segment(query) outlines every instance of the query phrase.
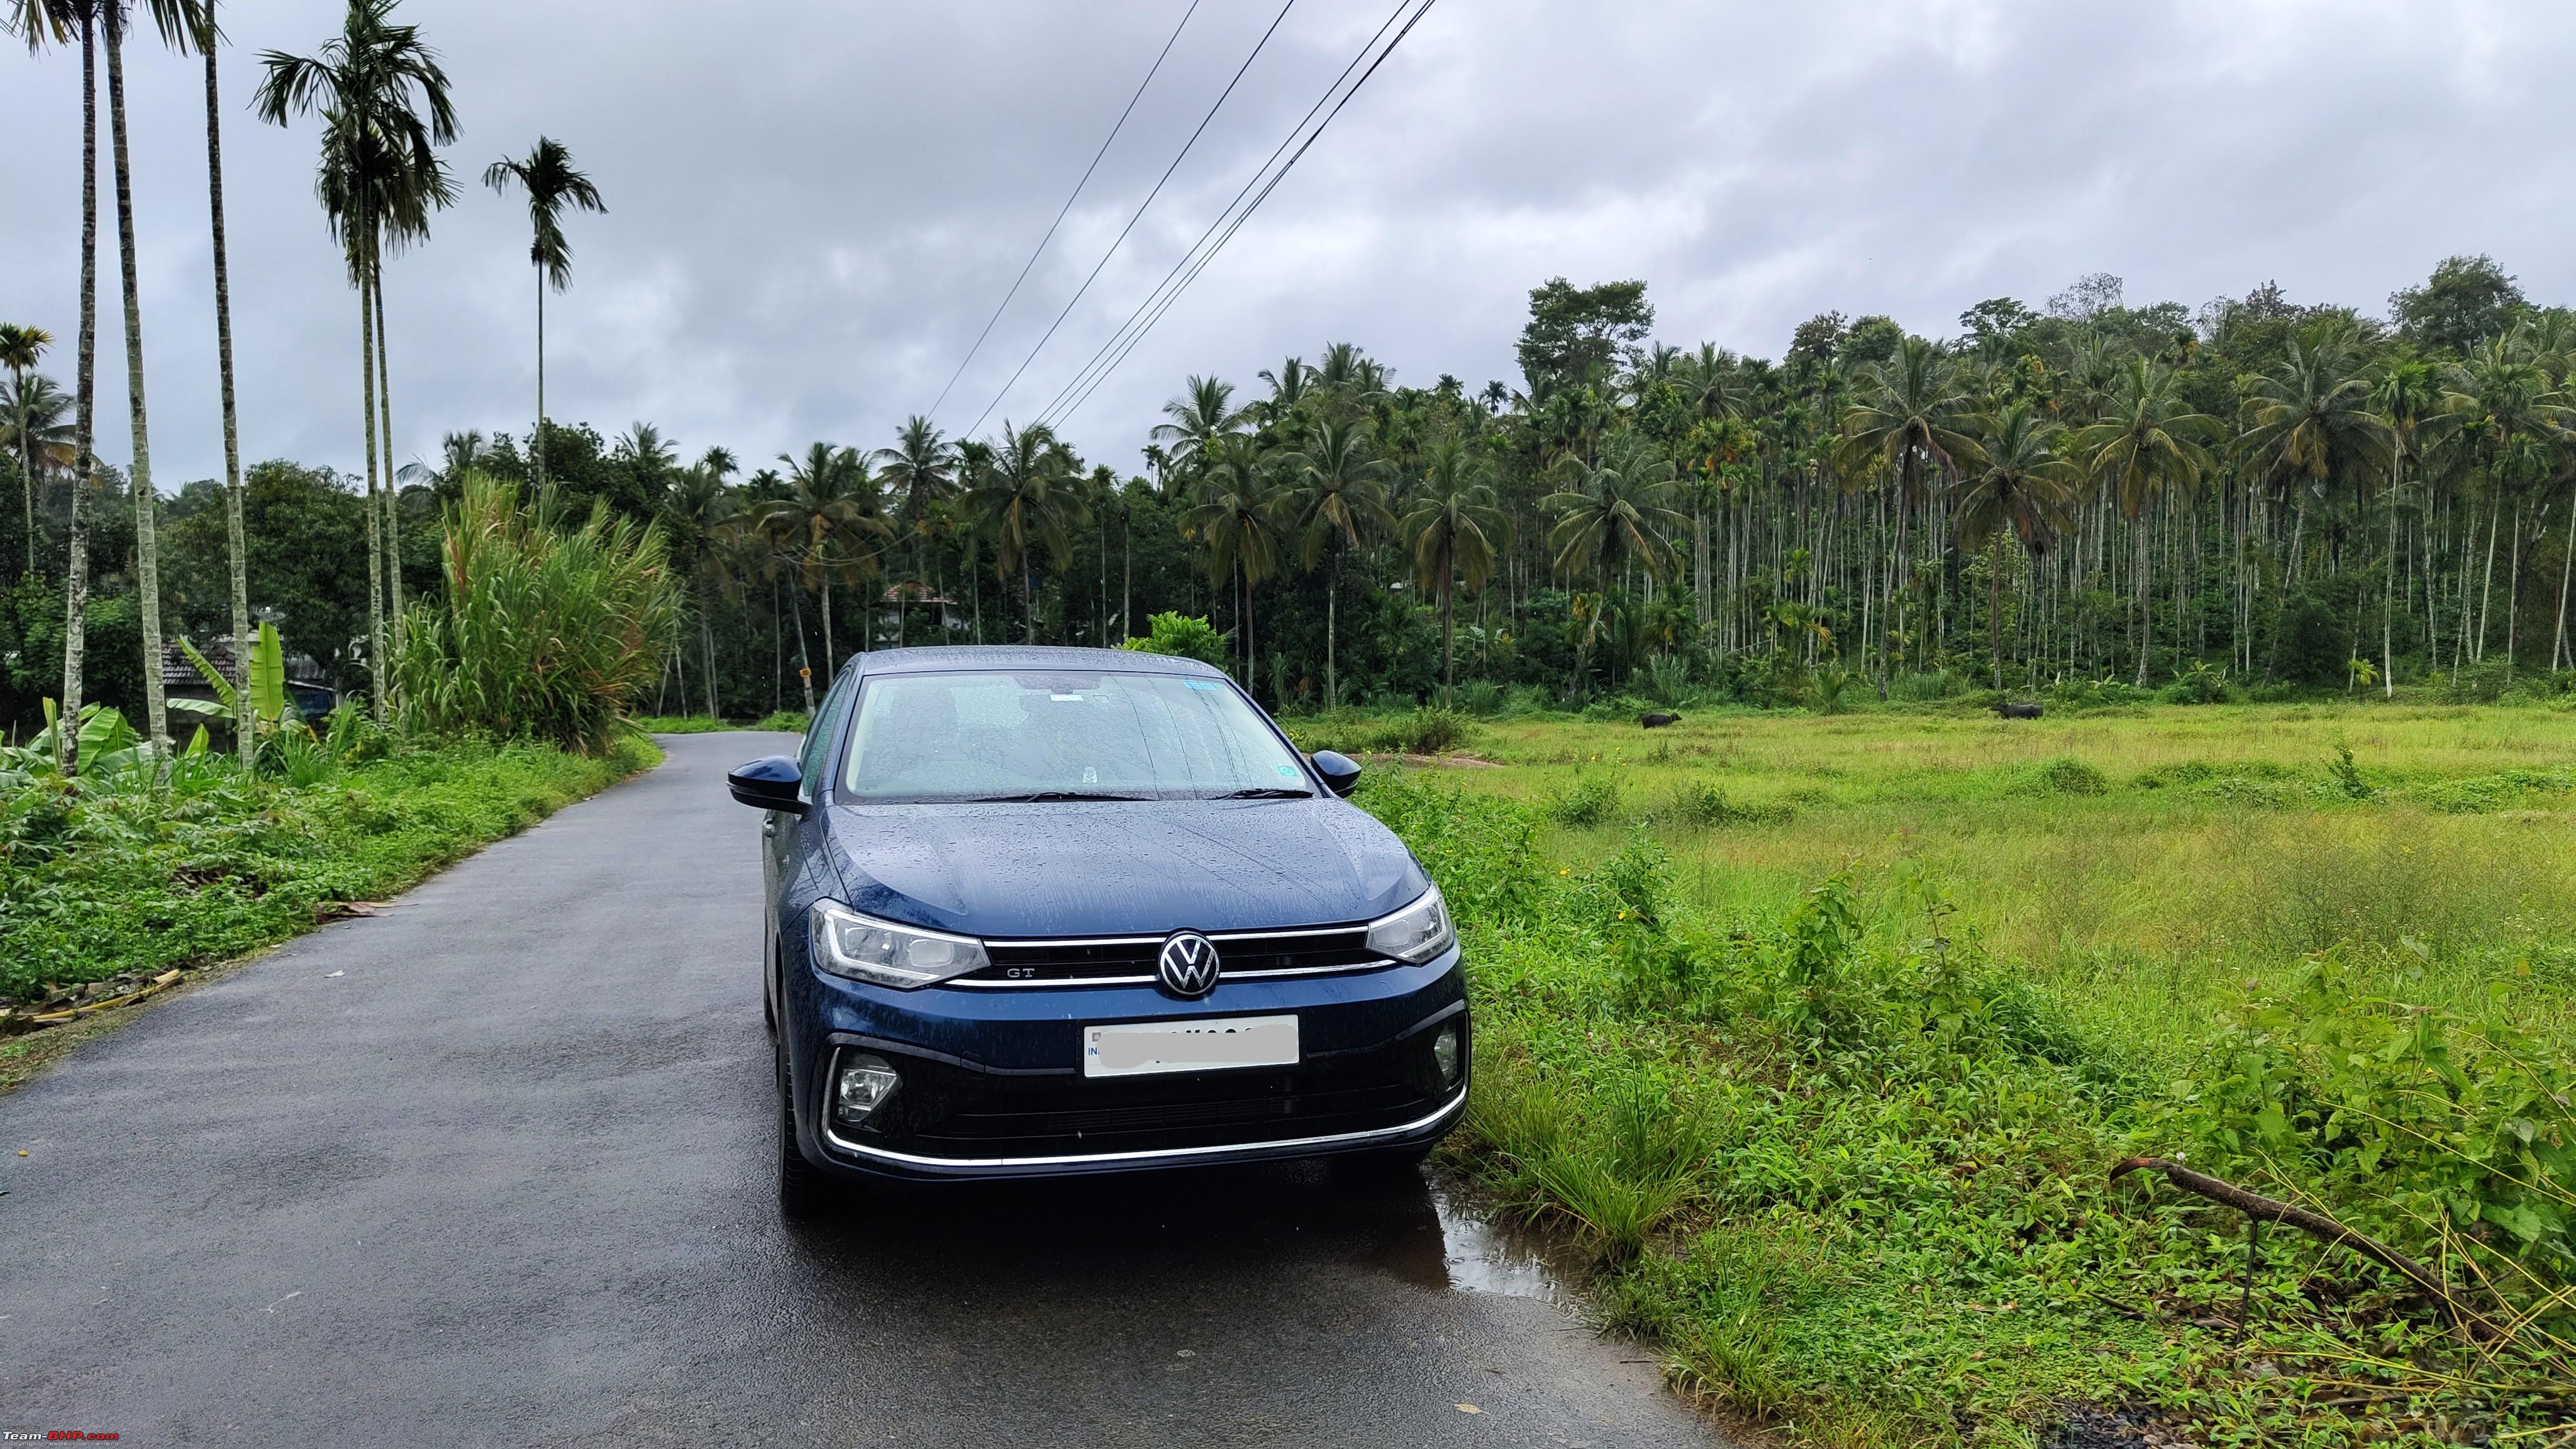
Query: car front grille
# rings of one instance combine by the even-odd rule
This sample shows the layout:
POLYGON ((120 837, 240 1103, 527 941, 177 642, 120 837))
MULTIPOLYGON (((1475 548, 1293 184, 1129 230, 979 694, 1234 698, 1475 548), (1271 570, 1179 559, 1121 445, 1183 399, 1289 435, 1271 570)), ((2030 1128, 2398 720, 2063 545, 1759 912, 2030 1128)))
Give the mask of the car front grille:
POLYGON ((860 1129, 838 1128, 856 1141, 907 1153, 954 1160, 1085 1155, 1261 1143, 1380 1130, 1420 1120, 1448 1099, 1429 1054, 1430 1033, 1422 1032, 1375 1050, 1310 1060, 1293 1067, 1093 1079, 1070 1073, 1029 1076, 991 1074, 946 1061, 888 1055, 902 1076, 901 1086, 860 1129))
MULTIPOLYGON (((945 984, 977 988, 1145 984, 1155 980, 1156 960, 1165 936, 985 941, 991 966, 945 984)), ((1367 926, 1350 925, 1275 931, 1206 933, 1216 946, 1225 979, 1332 974, 1371 969, 1392 963, 1367 947, 1367 926)))

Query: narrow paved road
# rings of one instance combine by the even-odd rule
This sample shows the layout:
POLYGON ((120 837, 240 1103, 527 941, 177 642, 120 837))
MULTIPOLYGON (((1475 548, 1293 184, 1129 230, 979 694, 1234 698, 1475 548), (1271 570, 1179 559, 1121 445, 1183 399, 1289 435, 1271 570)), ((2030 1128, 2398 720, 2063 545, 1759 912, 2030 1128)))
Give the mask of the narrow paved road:
POLYGON ((1432 1199, 1418 1182, 1372 1187, 1303 1167, 911 1194, 863 1223, 791 1229, 771 1205, 769 1058, 759 1014, 756 817, 724 797, 722 769, 792 742, 738 734, 673 739, 668 764, 434 879, 381 918, 340 923, 153 1011, 0 1103, 0 1427, 118 1432, 127 1444, 847 1444, 924 1446, 1709 1445, 1716 1440, 1658 1389, 1639 1351, 1599 1340, 1547 1303, 1452 1288, 1432 1199))

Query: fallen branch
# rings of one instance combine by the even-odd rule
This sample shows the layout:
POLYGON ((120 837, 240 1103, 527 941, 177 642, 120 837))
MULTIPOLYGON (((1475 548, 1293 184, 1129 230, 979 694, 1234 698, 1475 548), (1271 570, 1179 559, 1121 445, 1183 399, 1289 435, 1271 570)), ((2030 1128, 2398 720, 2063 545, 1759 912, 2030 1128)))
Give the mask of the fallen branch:
POLYGON ((2138 1157, 2122 1161, 2109 1173, 2112 1182, 2135 1170, 2159 1171, 2173 1185, 2259 1220, 2288 1224, 2334 1245, 2341 1245, 2392 1270, 2442 1307, 2447 1317, 2475 1337, 2490 1338, 2505 1336, 2483 1313, 2458 1297, 2434 1271, 2374 1238, 2320 1213, 2261 1195, 2162 1158, 2138 1157))

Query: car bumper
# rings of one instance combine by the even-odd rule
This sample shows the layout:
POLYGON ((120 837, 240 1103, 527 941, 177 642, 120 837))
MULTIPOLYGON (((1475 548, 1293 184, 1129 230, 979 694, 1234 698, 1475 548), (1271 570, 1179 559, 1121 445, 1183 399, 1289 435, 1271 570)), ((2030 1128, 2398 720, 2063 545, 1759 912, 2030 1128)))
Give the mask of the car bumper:
POLYGON ((940 989, 898 993, 818 975, 800 1043, 799 1138, 809 1160, 846 1174, 931 1180, 1055 1176, 1427 1148, 1452 1129, 1465 1107, 1470 1046, 1460 957, 1454 952, 1432 963, 1292 981, 1225 983, 1201 1002, 1178 1002, 1149 988, 940 989), (1300 1061, 1294 1065, 1104 1078, 1083 1076, 1079 1046, 1085 1025, 1294 1013, 1300 1024, 1300 1061), (839 1121, 828 1110, 838 1064, 857 1052, 885 1059, 903 1080, 884 1104, 859 1125, 839 1121), (1460 1034, 1456 1079, 1443 1080, 1431 1048, 1440 1033, 1460 1034))

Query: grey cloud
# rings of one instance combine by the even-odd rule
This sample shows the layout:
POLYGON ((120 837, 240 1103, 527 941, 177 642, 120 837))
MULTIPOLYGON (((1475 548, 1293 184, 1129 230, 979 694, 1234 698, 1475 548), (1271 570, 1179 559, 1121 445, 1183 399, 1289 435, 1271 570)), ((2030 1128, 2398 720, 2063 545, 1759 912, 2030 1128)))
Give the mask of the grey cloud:
MULTIPOLYGON (((2543 298, 2571 293, 2558 198, 2576 178, 2548 103, 2576 54, 2576 12, 2549 4, 2263 3, 2076 6, 2021 0, 1777 5, 1444 0, 1284 187, 1069 427, 1088 455, 1125 465, 1184 372, 1251 373, 1338 337, 1361 341, 1407 379, 1507 377, 1525 290, 1548 275, 1647 277, 1663 337, 1777 355, 1795 323, 1818 310, 1883 311, 1936 334, 1968 303, 2005 292, 2036 300, 2083 271, 2122 273, 2134 300, 2199 301, 2276 278, 2295 296, 2372 306, 2452 251, 2491 251, 2543 298)), ((449 428, 521 429, 532 404, 530 285, 520 210, 475 185, 484 162, 552 133, 600 180, 613 212, 575 220, 576 287, 548 305, 551 410, 613 430, 648 417, 690 448, 720 442, 755 460, 820 437, 874 444, 936 394, 1185 3, 775 6, 758 29, 714 23, 703 6, 411 1, 405 10, 447 54, 467 132, 450 156, 467 194, 389 280, 401 454, 428 454, 449 428)), ((354 306, 310 198, 311 130, 257 127, 243 108, 261 47, 308 51, 337 24, 324 0, 286 0, 229 12, 227 147, 246 452, 347 466, 357 458, 354 306)), ((1302 0, 1191 159, 995 418, 1032 416, 1175 259, 1388 9, 1378 0, 1302 0)), ((157 471, 166 485, 217 471, 200 99, 192 66, 141 52, 131 77, 157 471)), ((1068 224, 941 415, 952 429, 974 417, 1072 290, 1276 8, 1265 0, 1208 0, 1068 224)), ((0 56, 0 315, 54 330, 67 379, 76 272, 76 60, 0 56)), ((125 453, 111 234, 104 255, 102 453, 125 453)))

